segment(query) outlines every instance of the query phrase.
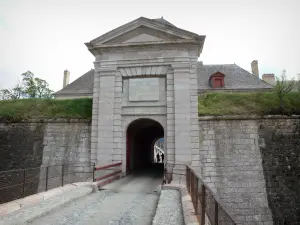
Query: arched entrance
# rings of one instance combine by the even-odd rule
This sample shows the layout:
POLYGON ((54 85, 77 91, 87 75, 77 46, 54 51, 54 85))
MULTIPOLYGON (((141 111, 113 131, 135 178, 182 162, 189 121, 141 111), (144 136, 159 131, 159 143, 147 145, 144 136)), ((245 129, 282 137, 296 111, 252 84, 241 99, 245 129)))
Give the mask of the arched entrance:
MULTIPOLYGON (((161 124, 151 119, 139 119, 132 122, 128 127, 126 137, 127 135, 126 164, 126 172, 130 172, 143 169, 149 168, 153 166, 154 158, 153 149, 153 145, 154 141, 160 138, 164 137, 164 130, 161 124)), ((163 168, 162 165, 159 166, 163 168)))

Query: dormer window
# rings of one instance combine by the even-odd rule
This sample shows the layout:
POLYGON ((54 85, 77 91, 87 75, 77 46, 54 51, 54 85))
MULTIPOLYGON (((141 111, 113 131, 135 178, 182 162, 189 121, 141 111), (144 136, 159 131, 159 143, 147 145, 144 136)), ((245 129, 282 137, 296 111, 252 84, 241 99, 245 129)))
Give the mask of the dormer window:
POLYGON ((224 86, 224 79, 225 75, 224 74, 220 72, 215 72, 217 73, 212 74, 209 79, 210 86, 213 88, 223 88, 224 86))

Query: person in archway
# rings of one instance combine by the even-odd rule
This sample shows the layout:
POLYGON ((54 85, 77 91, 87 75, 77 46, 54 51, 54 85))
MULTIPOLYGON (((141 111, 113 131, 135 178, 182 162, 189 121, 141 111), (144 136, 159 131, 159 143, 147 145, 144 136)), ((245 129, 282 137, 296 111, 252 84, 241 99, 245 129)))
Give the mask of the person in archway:
POLYGON ((162 153, 161 156, 162 163, 164 163, 164 153, 162 153))
POLYGON ((161 162, 160 161, 160 156, 158 152, 156 156, 157 160, 157 163, 161 162))

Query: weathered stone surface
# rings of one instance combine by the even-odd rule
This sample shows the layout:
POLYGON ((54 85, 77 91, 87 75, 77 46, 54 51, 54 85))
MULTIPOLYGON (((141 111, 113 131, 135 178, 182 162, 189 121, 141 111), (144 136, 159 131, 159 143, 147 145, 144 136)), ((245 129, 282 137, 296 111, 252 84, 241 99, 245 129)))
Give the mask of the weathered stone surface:
POLYGON ((213 191, 217 194, 224 204, 228 212, 234 216, 235 221, 239 224, 243 224, 246 222, 246 216, 252 216, 247 222, 254 224, 261 222, 260 215, 271 215, 268 205, 267 196, 260 152, 257 140, 258 124, 256 120, 208 120, 199 122, 200 136, 200 157, 203 163, 202 176, 204 180, 213 191))
POLYGON ((159 78, 137 78, 135 79, 129 79, 129 101, 146 101, 144 102, 151 101, 158 101, 159 99, 159 78))
MULTIPOLYGON (((41 123, 0 123, 0 171, 11 170, 15 169, 39 167, 42 163, 43 151, 43 144, 45 124, 41 123)), ((24 177, 24 171, 15 171, 10 173, 0 173, 0 188, 8 186, 13 186, 10 188, 0 189, 0 203, 6 202, 14 199, 19 198, 23 195, 22 187, 17 185, 23 181, 24 177)), ((30 170, 28 176, 37 180, 26 185, 25 196, 35 193, 38 187, 39 170, 30 170)))
MULTIPOLYGON (((46 166, 59 165, 65 164, 64 168, 60 166, 49 167, 48 172, 49 181, 47 185, 48 189, 59 186, 64 182, 63 184, 78 181, 84 181, 88 178, 91 178, 91 173, 82 174, 73 172, 88 172, 92 170, 92 165, 90 164, 91 156, 91 127, 89 121, 71 120, 53 120, 33 121, 24 121, 17 123, 0 123, 0 156, 1 160, 0 167, 0 171, 15 169, 30 168, 36 168, 26 171, 25 176, 26 180, 31 180, 25 184, 25 196, 33 194, 38 191, 45 191, 46 166), (64 178, 62 180, 62 170, 64 174, 64 178), (80 163, 75 165, 69 163, 80 163)), ((5 186, 16 185, 7 189, 0 189, 0 203, 6 202, 23 196, 23 187, 17 184, 22 184, 24 177, 24 171, 17 171, 9 173, 0 173, 0 188, 5 186)))
POLYGON ((199 132, 200 143, 199 154, 203 166, 199 174, 224 203, 228 212, 233 215, 236 222, 240 224, 270 224, 273 222, 282 222, 284 218, 290 224, 295 221, 299 221, 299 200, 300 196, 299 191, 299 142, 300 138, 299 131, 299 118, 293 117, 289 118, 285 117, 272 116, 263 118, 255 117, 224 117, 216 118, 212 117, 200 118, 199 124, 200 134, 199 132))
POLYGON ((45 124, 43 123, 34 123, 0 123, 0 156, 1 160, 0 167, 0 171, 16 169, 31 167, 39 167, 42 162, 43 148, 43 144, 45 124))
MULTIPOLYGON (((277 224, 300 224, 300 119, 279 119, 277 120, 264 120, 259 123, 259 135, 261 146, 260 146, 267 192, 268 196, 269 205, 273 215, 274 221, 277 224)), ((262 218, 267 221, 268 217, 265 216, 262 218)))

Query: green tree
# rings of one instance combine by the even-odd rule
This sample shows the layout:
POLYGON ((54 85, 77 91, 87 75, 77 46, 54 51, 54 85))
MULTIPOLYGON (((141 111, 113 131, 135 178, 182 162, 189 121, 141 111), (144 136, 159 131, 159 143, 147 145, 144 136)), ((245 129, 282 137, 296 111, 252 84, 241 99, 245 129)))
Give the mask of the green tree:
POLYGON ((286 78, 286 70, 283 70, 281 75, 280 77, 276 77, 276 83, 275 90, 279 99, 280 103, 280 109, 282 112, 284 108, 284 104, 283 101, 286 95, 292 90, 295 85, 295 83, 294 79, 288 81, 286 78))
POLYGON ((49 84, 44 80, 36 77, 35 78, 33 73, 29 71, 27 71, 21 75, 22 77, 22 82, 11 89, 4 89, 0 90, 0 95, 1 99, 11 99, 30 98, 52 98, 53 96, 53 91, 49 88, 49 84))
POLYGON ((17 84, 14 88, 10 89, 4 89, 0 90, 0 99, 4 100, 5 99, 18 99, 22 98, 24 94, 22 86, 19 84, 17 84))
POLYGON ((24 92, 26 96, 27 94, 27 98, 52 98, 53 94, 53 91, 49 89, 49 84, 44 80, 36 77, 35 78, 33 73, 29 71, 26 72, 22 74, 22 79, 24 88, 24 92))

